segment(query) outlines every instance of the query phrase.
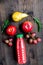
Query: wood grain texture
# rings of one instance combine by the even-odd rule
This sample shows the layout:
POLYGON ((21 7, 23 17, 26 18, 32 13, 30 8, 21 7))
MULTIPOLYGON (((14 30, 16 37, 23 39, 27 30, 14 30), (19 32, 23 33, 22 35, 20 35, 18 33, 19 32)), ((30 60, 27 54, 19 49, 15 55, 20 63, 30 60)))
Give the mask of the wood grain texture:
MULTIPOLYGON (((43 25, 43 6, 42 8, 43 4, 43 0, 0 0, 0 20, 1 22, 0 21, 1 26, 4 22, 3 22, 6 18, 7 20, 9 16, 12 12, 17 11, 19 11, 29 13, 27 12, 33 11, 33 15, 39 17, 39 18, 42 22, 43 25)), ((27 44, 26 45, 27 59, 27 63, 23 65, 43 65, 43 40, 42 41, 42 42, 37 45, 29 45, 26 41, 27 44), (34 56, 32 54, 33 51, 34 56), (32 51, 30 51, 31 49, 32 51)), ((1 53, 0 58, 5 59, 3 61, 3 65, 19 65, 16 60, 15 57, 15 43, 13 48, 12 46, 12 48, 7 46, 6 44, 2 43, 2 39, 4 38, 4 39, 8 36, 5 36, 5 35, 1 33, 1 29, 0 31, 0 38, 1 36, 0 40, 0 44, 1 42, 0 47, 1 48, 0 51, 1 49, 0 53, 0 55, 1 53)), ((42 28, 42 32, 38 33, 37 34, 37 29, 36 25, 33 26, 35 27, 34 31, 36 31, 37 35, 38 35, 43 39, 43 30, 42 28)), ((20 32, 19 29, 19 24, 20 24, 27 19, 23 19, 23 21, 21 21, 21 22, 16 24, 15 22, 15 25, 13 21, 12 24, 17 26, 18 31, 16 32, 20 32)))

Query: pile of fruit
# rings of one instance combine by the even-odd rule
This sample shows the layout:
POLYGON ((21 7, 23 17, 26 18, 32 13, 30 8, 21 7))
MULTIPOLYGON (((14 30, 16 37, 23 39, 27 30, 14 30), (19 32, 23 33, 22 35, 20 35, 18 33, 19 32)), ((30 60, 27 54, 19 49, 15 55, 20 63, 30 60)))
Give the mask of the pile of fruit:
MULTIPOLYGON (((33 30, 33 23, 30 21, 27 20, 23 22, 21 28, 25 35, 26 32, 26 37, 28 41, 28 43, 32 44, 36 44, 41 41, 41 38, 37 37, 36 38, 36 33, 31 31, 33 30)), ((17 27, 14 25, 10 25, 10 24, 9 20, 5 20, 4 23, 4 25, 3 25, 1 30, 3 34, 4 30, 5 31, 7 35, 12 36, 16 35, 17 31, 17 27)), ((25 13, 19 12, 14 12, 12 15, 12 20, 17 23, 19 22, 24 18, 28 17, 29 15, 25 13)), ((41 25, 42 27, 41 23, 38 18, 33 17, 34 22, 37 23, 38 29, 38 33, 41 29, 41 25)), ((10 46, 12 46, 13 45, 11 40, 9 41, 10 40, 5 40, 5 44, 6 43, 10 46)))
MULTIPOLYGON (((11 47, 13 46, 13 41, 14 41, 12 37, 13 35, 13 38, 16 34, 16 41, 15 39, 16 43, 16 50, 17 54, 16 52, 17 56, 17 59, 19 64, 23 64, 26 63, 27 59, 26 61, 26 51, 25 42, 23 37, 25 34, 25 38, 29 44, 38 44, 36 43, 41 42, 41 38, 37 37, 35 32, 32 32, 33 28, 33 26, 34 26, 32 22, 28 20, 24 21, 21 25, 21 30, 23 31, 22 34, 20 32, 18 35, 17 28, 16 26, 11 24, 10 26, 10 21, 9 20, 5 20, 4 23, 4 25, 3 25, 1 30, 3 34, 4 30, 5 32, 8 36, 8 37, 11 36, 11 38, 7 39, 4 40, 4 43, 11 47), (23 32, 24 32, 24 33, 23 34, 23 32)), ((20 12, 14 12, 12 15, 12 20, 17 23, 18 22, 19 22, 24 18, 30 15, 28 15, 28 14, 20 12)), ((42 27, 41 23, 38 18, 33 17, 34 22, 37 23, 38 29, 38 33, 41 29, 41 25, 42 27)))
POLYGON ((33 44, 38 44, 36 43, 41 42, 41 38, 37 37, 35 32, 31 32, 33 33, 26 34, 26 36, 25 36, 28 42, 28 43, 33 44))
POLYGON ((11 46, 9 47, 13 46, 13 42, 12 44, 13 40, 12 38, 3 40, 4 42, 5 43, 9 46, 11 46))

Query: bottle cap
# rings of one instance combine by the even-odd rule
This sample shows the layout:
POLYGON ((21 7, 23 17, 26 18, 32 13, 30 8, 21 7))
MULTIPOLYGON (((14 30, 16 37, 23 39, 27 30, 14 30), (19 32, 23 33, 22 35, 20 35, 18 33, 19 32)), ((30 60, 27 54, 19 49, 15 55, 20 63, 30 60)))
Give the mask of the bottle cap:
POLYGON ((22 38, 23 36, 23 34, 17 34, 16 38, 17 37, 18 38, 22 38))

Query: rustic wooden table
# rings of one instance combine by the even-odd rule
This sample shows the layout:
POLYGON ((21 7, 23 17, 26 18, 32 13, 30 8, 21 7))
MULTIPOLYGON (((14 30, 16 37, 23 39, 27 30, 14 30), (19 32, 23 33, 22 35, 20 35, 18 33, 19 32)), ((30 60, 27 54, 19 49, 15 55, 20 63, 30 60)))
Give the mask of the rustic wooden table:
MULTIPOLYGON (((4 22, 3 22, 6 18, 7 20, 9 16, 12 12, 17 11, 25 12, 26 13, 31 12, 32 15, 39 17, 39 18, 41 21, 43 25, 43 0, 0 0, 0 65, 19 65, 16 60, 15 57, 15 45, 14 43, 14 47, 9 47, 1 41, 3 40, 2 39, 7 37, 5 35, 1 33, 1 27, 4 22), (32 13, 33 11, 33 15, 32 13)), ((42 42, 36 45, 29 45, 27 42, 26 46, 27 58, 27 63, 23 65, 43 65, 43 40, 42 41, 42 42), (33 52, 33 56, 32 54, 33 52)), ((35 24, 35 28, 34 31, 36 31, 37 35, 38 35, 43 39, 43 30, 42 28, 42 32, 38 33, 37 32, 37 28, 35 24)), ((25 20, 21 21, 21 23, 19 23, 15 24, 17 23, 14 24, 14 23, 15 22, 11 23, 15 25, 18 27, 16 28, 19 28, 19 25, 20 24, 25 20)), ((18 33, 19 31, 19 29, 18 29, 18 33)))

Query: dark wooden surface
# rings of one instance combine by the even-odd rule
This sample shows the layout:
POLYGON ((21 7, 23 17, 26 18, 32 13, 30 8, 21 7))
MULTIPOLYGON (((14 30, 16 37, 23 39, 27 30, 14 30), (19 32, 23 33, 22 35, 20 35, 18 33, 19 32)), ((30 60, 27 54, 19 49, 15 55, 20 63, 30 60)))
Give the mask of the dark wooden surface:
MULTIPOLYGON (((33 12, 33 16, 36 16, 39 17, 40 20, 40 19, 43 25, 43 0, 0 0, 0 65, 3 63, 3 65, 19 65, 15 59, 15 46, 11 48, 11 47, 8 47, 8 46, 2 42, 3 37, 5 39, 6 37, 5 35, 1 33, 1 27, 4 22, 3 22, 5 19, 8 19, 9 16, 13 11, 21 11, 22 12, 28 13, 28 12, 33 12)), ((34 31, 37 33, 38 36, 40 36, 42 38, 42 42, 36 45, 30 45, 28 43, 26 44, 26 52, 27 52, 27 63, 23 65, 43 65, 43 28, 42 28, 42 31, 40 33, 37 33, 37 28, 36 25, 34 26, 35 28, 34 28, 34 31), (33 53, 33 55, 32 55, 31 50, 32 50, 33 53)), ((17 23, 17 24, 13 22, 12 24, 14 23, 14 25, 16 25, 17 26, 17 28, 19 28, 19 24, 21 24, 24 20, 27 20, 25 19, 23 20, 23 21, 21 21, 21 23, 17 23)), ((19 29, 18 29, 18 32, 19 32, 19 29)), ((29 19, 27 18, 27 19, 29 19)))

